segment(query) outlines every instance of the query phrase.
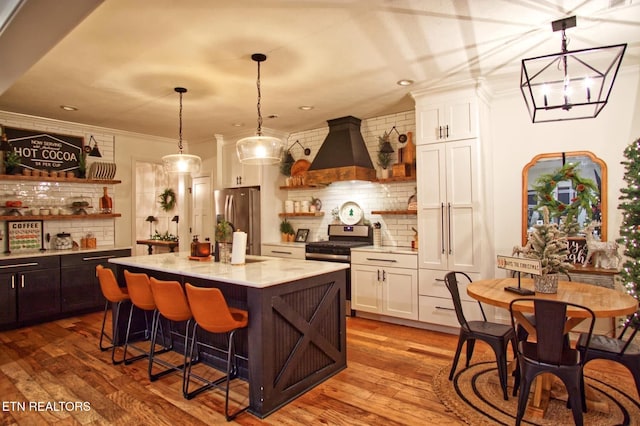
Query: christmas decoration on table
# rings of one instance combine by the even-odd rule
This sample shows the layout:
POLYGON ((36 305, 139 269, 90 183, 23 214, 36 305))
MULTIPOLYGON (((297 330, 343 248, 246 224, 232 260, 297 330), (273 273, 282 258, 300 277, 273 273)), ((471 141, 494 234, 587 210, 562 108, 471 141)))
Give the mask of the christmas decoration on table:
MULTIPOLYGON (((625 247, 624 253, 626 259, 617 277, 624 286, 629 294, 640 300, 639 294, 640 290, 640 137, 630 144, 624 151, 625 160, 621 162, 625 169, 623 180, 627 183, 627 187, 621 188, 620 203, 618 207, 623 212, 623 219, 620 229, 620 237, 617 241, 625 247)), ((637 311, 631 318, 640 323, 639 314, 637 311)))
POLYGON ((523 253, 524 257, 539 260, 541 261, 542 275, 538 276, 534 276, 534 283, 537 292, 546 293, 555 293, 557 290, 558 276, 557 272, 566 272, 573 269, 573 265, 567 262, 567 238, 565 233, 559 228, 558 224, 550 222, 550 214, 547 206, 541 208, 543 218, 543 222, 534 226, 530 234, 526 246, 528 249, 523 253))
POLYGON ((582 177, 579 172, 577 163, 568 163, 551 173, 539 176, 533 188, 537 192, 538 201, 537 208, 547 207, 551 221, 557 218, 565 232, 570 236, 577 235, 580 229, 578 221, 578 215, 581 209, 583 209, 588 219, 592 218, 593 207, 599 205, 599 190, 595 182, 591 179, 582 177), (567 205, 556 198, 554 193, 559 183, 568 180, 571 184, 571 188, 575 191, 575 195, 567 205))
POLYGON ((593 234, 595 229, 601 225, 601 223, 597 221, 593 221, 585 228, 587 255, 582 263, 582 266, 586 266, 593 258, 593 264, 596 268, 617 269, 618 264, 623 260, 618 252, 619 244, 614 241, 608 242, 604 242, 596 240, 593 234))

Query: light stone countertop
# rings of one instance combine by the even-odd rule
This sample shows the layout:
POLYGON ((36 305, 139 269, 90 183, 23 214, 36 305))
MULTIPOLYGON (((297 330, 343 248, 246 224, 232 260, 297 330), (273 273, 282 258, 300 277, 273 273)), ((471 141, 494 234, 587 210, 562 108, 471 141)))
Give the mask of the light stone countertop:
POLYGON ((263 288, 337 271, 349 268, 349 264, 332 262, 312 261, 261 256, 247 256, 247 262, 243 265, 234 265, 211 261, 193 261, 188 259, 189 252, 180 252, 115 258, 109 260, 109 262, 124 266, 141 268, 155 271, 179 274, 185 276, 213 280, 257 288, 263 288))
POLYGON ((382 246, 378 247, 372 246, 365 246, 361 247, 351 248, 352 252, 358 251, 363 252, 380 253, 401 254, 418 255, 418 249, 413 249, 409 247, 387 246, 382 246))
POLYGON ((24 252, 2 253, 0 255, 0 260, 22 259, 61 255, 84 254, 89 254, 98 252, 131 249, 131 246, 100 246, 100 247, 89 249, 71 249, 61 250, 49 249, 42 251, 24 252))

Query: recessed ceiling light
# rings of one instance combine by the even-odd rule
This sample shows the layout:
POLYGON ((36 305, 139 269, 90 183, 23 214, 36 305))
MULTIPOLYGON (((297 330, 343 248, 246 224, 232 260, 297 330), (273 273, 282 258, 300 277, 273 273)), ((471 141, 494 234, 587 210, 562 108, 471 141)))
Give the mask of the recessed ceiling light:
POLYGON ((78 109, 78 108, 73 106, 67 105, 60 105, 60 108, 66 111, 77 111, 78 109))
POLYGON ((407 79, 402 79, 397 81, 397 84, 401 86, 408 86, 413 84, 414 82, 413 80, 407 79))
POLYGON ((314 106, 308 105, 302 105, 304 106, 300 106, 299 109, 305 111, 309 111, 314 109, 314 106))
POLYGON ((244 125, 244 123, 232 123, 232 126, 235 127, 243 127, 244 125))

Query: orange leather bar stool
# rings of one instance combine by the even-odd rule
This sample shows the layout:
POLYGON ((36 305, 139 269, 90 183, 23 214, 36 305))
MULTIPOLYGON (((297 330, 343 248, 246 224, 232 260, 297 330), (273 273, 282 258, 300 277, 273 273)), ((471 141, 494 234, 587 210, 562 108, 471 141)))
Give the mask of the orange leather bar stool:
MULTIPOLYGON (((131 303, 124 346, 124 363, 129 364, 140 359, 149 357, 150 353, 139 347, 132 345, 130 346, 142 354, 131 358, 127 358, 127 354, 131 332, 131 326, 134 307, 139 309, 144 313, 145 325, 144 335, 145 340, 149 340, 154 331, 156 324, 154 320, 157 307, 152 293, 148 276, 143 273, 132 273, 125 269, 124 275, 131 303), (151 327, 149 327, 148 313, 151 313, 151 327)), ((167 352, 172 347, 164 347, 159 353, 167 352)), ((164 334, 162 340, 164 343, 164 334)))
POLYGON ((118 324, 122 303, 130 300, 127 289, 119 287, 115 276, 112 270, 101 265, 96 265, 96 272, 100 285, 102 293, 106 300, 99 343, 99 347, 101 351, 105 351, 111 349, 112 353, 111 356, 113 364, 121 364, 123 360, 115 361, 115 350, 118 339, 118 324), (112 319, 112 334, 110 337, 105 331, 105 327, 107 315, 111 303, 116 304, 112 319), (111 342, 111 346, 103 346, 103 338, 106 336, 111 342))
POLYGON ((156 324, 151 337, 151 347, 149 359, 149 375, 150 381, 154 381, 158 378, 174 371, 183 371, 183 388, 184 386, 184 369, 187 364, 189 332, 193 318, 186 296, 181 284, 177 281, 163 281, 150 277, 150 285, 157 308, 153 322, 156 324), (171 327, 169 337, 176 335, 184 338, 184 361, 182 365, 177 365, 169 363, 159 358, 155 357, 155 349, 157 337, 161 316, 172 323, 181 323, 186 322, 185 327, 185 332, 183 335, 171 327), (154 362, 163 366, 167 369, 158 373, 152 374, 152 368, 154 362))
POLYGON ((248 323, 248 311, 230 308, 227 304, 223 294, 218 288, 208 288, 196 287, 186 282, 185 287, 189 304, 195 321, 193 328, 190 358, 193 359, 196 345, 207 345, 197 342, 197 328, 213 333, 228 333, 228 344, 226 349, 227 361, 226 375, 213 382, 208 381, 200 387, 190 392, 188 390, 189 383, 191 376, 191 363, 186 368, 183 391, 185 399, 190 399, 204 390, 214 387, 222 388, 221 383, 226 382, 225 391, 225 416, 228 422, 249 407, 238 409, 234 414, 229 414, 229 381, 237 376, 237 367, 234 346, 234 340, 235 332, 239 329, 247 327, 248 323))

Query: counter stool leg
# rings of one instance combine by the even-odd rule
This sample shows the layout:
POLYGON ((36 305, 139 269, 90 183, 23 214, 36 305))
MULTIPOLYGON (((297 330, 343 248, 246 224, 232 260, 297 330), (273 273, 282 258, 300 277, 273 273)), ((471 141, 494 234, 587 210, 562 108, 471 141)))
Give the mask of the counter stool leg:
POLYGON ((228 343, 227 370, 227 376, 225 394, 225 417, 228 422, 234 419, 240 414, 245 411, 250 407, 246 405, 244 408, 237 410, 234 414, 229 414, 228 405, 229 407, 229 395, 230 383, 231 379, 237 377, 238 371, 235 355, 235 348, 234 339, 235 333, 237 329, 230 331, 228 343))
POLYGON ((111 302, 107 300, 105 303, 105 308, 103 316, 103 320, 101 329, 101 333, 99 343, 99 347, 101 351, 111 350, 112 352, 111 356, 112 362, 115 365, 119 364, 123 362, 123 360, 115 360, 115 350, 118 345, 116 343, 118 340, 118 327, 120 312, 122 301, 117 302, 115 309, 113 312, 112 321, 113 326, 112 329, 112 336, 110 337, 105 331, 106 322, 107 314, 108 309, 111 302), (111 346, 103 346, 103 340, 105 336, 111 341, 111 346))
MULTIPOLYGON (((135 356, 131 358, 127 358, 127 352, 129 343, 129 339, 131 330, 131 325, 134 307, 136 305, 132 304, 130 309, 125 339, 124 348, 123 360, 125 365, 128 365, 135 361, 143 358, 148 355, 145 353, 135 356)), ((146 312, 144 310, 145 319, 145 323, 147 323, 146 312)), ((147 333, 145 329, 145 338, 147 333)), ((153 329, 153 323, 152 326, 153 329)))

